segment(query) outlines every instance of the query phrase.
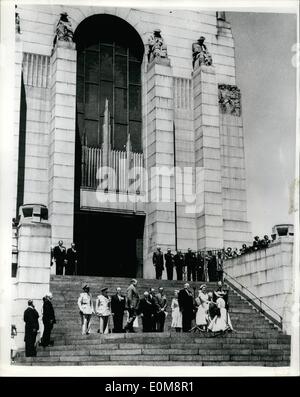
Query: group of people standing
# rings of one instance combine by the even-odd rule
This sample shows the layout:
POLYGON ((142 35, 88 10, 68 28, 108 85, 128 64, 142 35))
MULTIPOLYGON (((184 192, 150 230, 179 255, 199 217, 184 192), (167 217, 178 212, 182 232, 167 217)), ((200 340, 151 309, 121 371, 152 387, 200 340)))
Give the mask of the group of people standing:
POLYGON ((58 245, 51 249, 51 267, 55 262, 56 266, 56 275, 72 275, 77 274, 77 270, 78 256, 76 247, 75 243, 71 243, 71 247, 67 249, 63 246, 63 242, 61 239, 58 243, 58 245))
MULTIPOLYGON (((81 331, 83 335, 91 333, 91 318, 93 314, 99 316, 99 327, 98 332, 102 334, 106 334, 110 332, 120 333, 121 332, 135 332, 133 328, 138 327, 138 315, 142 319, 142 332, 163 332, 167 315, 167 307, 168 303, 167 298, 162 287, 158 288, 157 293, 153 287, 144 292, 141 299, 137 290, 137 280, 132 279, 125 295, 122 294, 121 288, 118 287, 115 294, 111 297, 108 296, 108 288, 105 287, 101 289, 101 294, 97 296, 94 307, 93 299, 88 284, 84 285, 83 290, 78 299, 78 306, 80 311, 81 321, 81 331), (123 324, 124 315, 126 313, 127 317, 125 327, 123 324)), ((232 327, 228 311, 228 291, 224 290, 222 282, 218 282, 218 288, 213 292, 207 293, 205 284, 201 285, 197 298, 191 291, 188 283, 185 284, 183 289, 174 291, 174 296, 171 303, 172 322, 170 326, 178 332, 189 332, 192 328, 192 322, 195 318, 196 327, 199 327, 200 331, 207 331, 216 332, 232 330, 232 327)))
MULTIPOLYGON (((36 356, 36 339, 39 329, 39 314, 34 305, 33 300, 28 300, 28 306, 24 312, 23 318, 25 323, 25 335, 24 339, 25 343, 25 353, 26 357, 32 357, 36 356)), ((43 334, 41 340, 39 344, 44 347, 53 346, 54 342, 50 339, 51 333, 53 326, 56 322, 55 315, 52 303, 52 295, 49 291, 43 298, 42 319, 44 327, 43 334)))
POLYGON ((223 281, 223 266, 224 256, 221 251, 192 251, 189 247, 185 255, 179 250, 174 255, 169 247, 165 255, 158 246, 156 250, 153 254, 152 261, 155 268, 156 279, 162 279, 163 271, 166 269, 168 280, 173 280, 174 267, 176 271, 177 280, 198 281, 223 281))

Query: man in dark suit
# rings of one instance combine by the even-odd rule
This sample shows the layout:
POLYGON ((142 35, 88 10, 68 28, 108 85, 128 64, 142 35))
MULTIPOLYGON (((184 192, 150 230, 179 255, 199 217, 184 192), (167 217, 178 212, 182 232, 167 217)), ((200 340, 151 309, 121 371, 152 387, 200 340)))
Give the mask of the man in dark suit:
POLYGON ((125 308, 125 302, 126 304, 125 296, 121 294, 121 288, 119 287, 117 288, 116 289, 116 294, 112 296, 111 301, 111 310, 113 317, 114 327, 113 332, 115 333, 119 333, 123 332, 123 319, 125 308))
POLYGON ((56 263, 56 274, 58 275, 62 275, 63 273, 64 266, 66 265, 66 249, 63 245, 63 241, 61 239, 58 243, 58 246, 55 246, 53 252, 53 256, 56 263))
POLYGON ((151 330, 152 332, 156 332, 156 315, 158 311, 158 306, 156 297, 156 293, 154 288, 150 288, 149 291, 149 299, 152 305, 152 309, 151 326, 151 330))
POLYGON ((75 243, 72 243, 71 246, 72 247, 68 249, 66 255, 66 260, 67 262, 65 275, 73 275, 77 273, 77 264, 78 256, 77 251, 75 245, 75 243))
POLYGON ((152 332, 153 330, 153 318, 154 314, 153 309, 154 302, 150 298, 149 294, 150 295, 148 291, 145 291, 144 294, 143 298, 140 300, 139 304, 138 313, 140 313, 142 320, 143 328, 143 332, 152 332))
POLYGON ((177 276, 177 280, 182 280, 184 264, 184 257, 181 251, 177 251, 175 255, 174 256, 174 265, 176 269, 177 276))
POLYGON ((152 257, 153 264, 155 267, 156 275, 156 279, 161 279, 164 268, 164 259, 163 254, 160 247, 157 247, 157 249, 153 254, 153 259, 152 257))
POLYGON ((54 342, 50 340, 51 332, 53 328, 53 326, 56 322, 55 315, 51 300, 52 300, 52 294, 48 292, 43 299, 44 303, 43 304, 43 314, 42 319, 44 326, 43 336, 42 336, 41 340, 40 345, 44 347, 51 345, 53 346, 54 342))
POLYGON ((129 315, 127 323, 124 329, 125 329, 126 332, 134 332, 133 328, 133 324, 136 317, 139 304, 139 295, 137 291, 136 284, 137 286, 137 280, 132 278, 130 286, 127 289, 126 303, 126 307, 128 311, 128 315, 129 315))
POLYGON ((25 335, 24 339, 25 343, 25 353, 26 357, 32 357, 36 356, 36 350, 35 345, 37 333, 39 329, 39 320, 38 322, 39 315, 35 308, 32 300, 29 300, 27 309, 24 311, 24 315, 23 317, 25 324, 25 335))
POLYGON ((184 283, 184 288, 180 290, 178 294, 178 298, 179 308, 182 314, 182 328, 183 332, 189 332, 191 328, 191 325, 194 313, 194 302, 193 295, 189 288, 190 287, 188 283, 186 283, 185 285, 184 283))
POLYGON ((217 281, 217 261, 215 253, 214 253, 211 251, 209 251, 208 254, 210 259, 209 259, 207 264, 208 270, 208 275, 209 281, 217 281))
POLYGON ((156 310, 157 308, 156 317, 156 328, 157 332, 162 332, 164 331, 164 327, 166 316, 167 299, 162 287, 160 287, 157 294, 156 295, 156 310))
POLYGON ((196 275, 197 281, 204 281, 204 256, 201 251, 198 251, 196 259, 196 275))
POLYGON ((185 266, 187 266, 187 280, 191 282, 191 278, 194 281, 196 281, 196 256, 194 252, 189 248, 186 254, 185 255, 185 266))
POLYGON ((172 253, 171 252, 171 248, 170 250, 168 247, 167 252, 164 256, 165 260, 165 264, 167 272, 167 279, 169 280, 173 280, 173 276, 174 258, 172 253))

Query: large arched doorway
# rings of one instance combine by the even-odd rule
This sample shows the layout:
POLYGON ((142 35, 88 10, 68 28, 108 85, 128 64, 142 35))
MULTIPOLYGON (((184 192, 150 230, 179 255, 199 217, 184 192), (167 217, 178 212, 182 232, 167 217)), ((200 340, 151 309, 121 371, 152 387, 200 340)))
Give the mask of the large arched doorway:
MULTIPOLYGON (((116 213, 107 208, 95 209, 83 209, 80 201, 82 188, 91 189, 95 188, 89 179, 87 187, 86 182, 85 169, 92 169, 93 165, 85 163, 95 160, 86 157, 84 153, 91 150, 98 154, 102 150, 112 150, 120 156, 128 150, 128 142, 130 142, 130 150, 138 157, 142 152, 141 68, 144 52, 144 46, 140 37, 133 27, 123 20, 115 16, 103 14, 91 16, 80 23, 75 32, 74 39, 76 43, 77 55, 76 149, 75 162, 74 239, 78 247, 80 262, 78 270, 79 274, 110 276, 125 276, 130 277, 142 275, 142 264, 141 243, 143 239, 144 217, 128 213, 119 209, 116 213), (105 107, 108 103, 108 109, 110 128, 109 143, 103 137, 103 126, 105 118, 105 107)), ((92 170, 93 176, 97 173, 92 170)))

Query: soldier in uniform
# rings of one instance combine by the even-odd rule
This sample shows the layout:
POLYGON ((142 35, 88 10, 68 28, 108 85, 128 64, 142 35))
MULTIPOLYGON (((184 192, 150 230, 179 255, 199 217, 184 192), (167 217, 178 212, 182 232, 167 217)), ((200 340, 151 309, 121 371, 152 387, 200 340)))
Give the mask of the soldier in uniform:
POLYGON ((199 66, 203 64, 209 67, 212 63, 212 59, 210 54, 207 50, 207 48, 205 44, 204 43, 205 39, 202 35, 197 41, 195 44, 194 42, 192 46, 193 58, 193 69, 195 66, 196 61, 198 61, 199 65, 199 66))
POLYGON ((174 265, 176 269, 177 276, 177 280, 182 280, 184 264, 184 257, 181 251, 177 251, 175 255, 174 256, 174 265))
POLYGON ((126 332, 135 332, 133 329, 133 324, 136 317, 139 304, 139 295, 137 291, 136 284, 137 286, 137 280, 132 278, 130 286, 127 289, 126 303, 126 307, 128 311, 128 320, 126 325, 124 329, 125 329, 126 332))
POLYGON ((56 274, 59 275, 63 275, 64 268, 66 264, 66 249, 63 245, 63 241, 61 239, 58 243, 58 245, 54 247, 53 253, 53 257, 56 263, 56 274))
POLYGON ((156 279, 161 279, 162 277, 162 273, 164 269, 164 259, 163 254, 160 247, 157 247, 157 249, 153 254, 153 259, 152 257, 153 264, 155 267, 156 275, 156 279))
POLYGON ((168 247, 167 252, 164 257, 165 257, 165 264, 167 272, 167 276, 168 280, 173 280, 173 276, 174 258, 172 253, 171 252, 171 248, 170 250, 168 247))

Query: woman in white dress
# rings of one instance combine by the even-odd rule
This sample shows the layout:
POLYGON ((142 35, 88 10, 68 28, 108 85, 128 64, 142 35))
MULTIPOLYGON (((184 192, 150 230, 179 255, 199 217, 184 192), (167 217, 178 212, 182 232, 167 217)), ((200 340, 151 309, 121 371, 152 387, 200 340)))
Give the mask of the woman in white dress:
POLYGON ((174 296, 171 303, 172 317, 171 327, 174 328, 175 328, 176 332, 180 332, 182 328, 182 314, 180 310, 179 311, 178 295, 179 291, 177 290, 174 291, 174 296))
POLYGON ((208 328, 209 331, 215 332, 219 332, 232 331, 233 329, 228 311, 226 309, 226 304, 224 299, 220 297, 216 300, 216 304, 219 310, 219 314, 216 315, 211 322, 208 328))
POLYGON ((198 307, 196 315, 196 325, 200 328, 204 330, 208 329, 207 328, 208 318, 207 320, 209 302, 208 297, 208 295, 206 291, 206 285, 204 284, 200 286, 198 298, 196 298, 196 303, 198 307))
POLYGON ((96 306, 96 313, 99 317, 99 330, 100 334, 106 334, 109 332, 108 327, 108 321, 111 314, 111 300, 107 293, 108 288, 103 288, 101 289, 101 293, 98 297, 97 295, 96 306))
POLYGON ((82 335, 86 334, 90 334, 90 322, 92 314, 94 314, 94 310, 92 300, 92 296, 89 291, 89 287, 87 284, 83 287, 83 291, 80 295, 77 303, 80 311, 81 321, 82 331, 82 335))

